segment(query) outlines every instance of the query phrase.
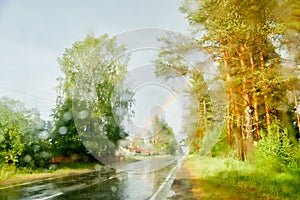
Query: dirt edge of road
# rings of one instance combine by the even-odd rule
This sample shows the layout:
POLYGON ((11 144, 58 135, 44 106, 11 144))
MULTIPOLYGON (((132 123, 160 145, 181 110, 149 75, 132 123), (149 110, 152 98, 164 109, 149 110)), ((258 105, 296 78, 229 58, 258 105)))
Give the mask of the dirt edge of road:
POLYGON ((58 170, 58 171, 42 173, 28 174, 14 176, 10 178, 0 182, 0 189, 4 187, 17 185, 29 182, 40 181, 52 178, 58 178, 66 176, 74 175, 91 172, 95 170, 94 168, 91 168, 87 169, 76 169, 62 170, 58 170))

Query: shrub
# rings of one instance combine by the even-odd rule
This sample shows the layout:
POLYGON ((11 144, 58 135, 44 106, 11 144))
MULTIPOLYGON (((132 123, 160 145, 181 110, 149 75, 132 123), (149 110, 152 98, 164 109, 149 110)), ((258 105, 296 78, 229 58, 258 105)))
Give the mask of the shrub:
POLYGON ((14 175, 17 171, 17 170, 16 166, 11 164, 1 163, 0 166, 0 181, 4 180, 14 175))
POLYGON ((263 132, 261 135, 262 139, 258 143, 258 147, 256 153, 256 159, 258 162, 258 164, 268 168, 272 168, 278 171, 293 170, 297 168, 296 155, 296 148, 294 148, 288 136, 287 130, 280 128, 277 124, 273 124, 268 128, 267 133, 263 132))

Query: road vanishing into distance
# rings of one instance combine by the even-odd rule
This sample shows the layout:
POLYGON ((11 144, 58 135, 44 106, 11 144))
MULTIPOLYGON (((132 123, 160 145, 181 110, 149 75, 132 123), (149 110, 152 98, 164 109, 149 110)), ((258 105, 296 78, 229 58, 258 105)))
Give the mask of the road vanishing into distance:
MULTIPOLYGON (((170 187, 174 179, 175 173, 179 169, 183 159, 182 158, 161 169, 142 173, 135 173, 128 171, 116 171, 111 169, 103 168, 101 170, 74 175, 57 178, 52 178, 38 181, 0 188, 0 200, 9 200, 26 199, 30 200, 63 199, 84 199, 125 200, 139 200, 148 199, 152 200, 157 199, 164 199, 171 194, 170 187)), ((129 167, 133 169, 153 165, 153 161, 150 160, 146 161, 141 161, 134 164, 130 163, 129 167)), ((169 162, 171 158, 166 158, 164 159, 159 159, 160 163, 169 162)))

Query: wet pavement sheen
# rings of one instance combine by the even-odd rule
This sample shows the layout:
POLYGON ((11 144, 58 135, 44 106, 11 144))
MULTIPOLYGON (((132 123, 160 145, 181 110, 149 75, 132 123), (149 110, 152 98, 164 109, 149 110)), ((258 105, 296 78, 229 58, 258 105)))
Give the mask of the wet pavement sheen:
MULTIPOLYGON (((66 177, 50 179, 3 188, 0 188, 0 199, 6 200, 29 199, 27 200, 38 199, 42 200, 51 199, 106 199, 104 200, 116 199, 121 200, 125 199, 132 200, 130 199, 137 200, 150 199, 153 195, 167 179, 165 178, 170 176, 170 172, 176 166, 176 162, 162 169, 153 172, 137 173, 130 173, 122 171, 118 172, 112 171, 95 171, 66 177)), ((162 197, 156 194, 155 199, 161 199, 162 197)), ((162 189, 162 194, 167 195, 162 189)))

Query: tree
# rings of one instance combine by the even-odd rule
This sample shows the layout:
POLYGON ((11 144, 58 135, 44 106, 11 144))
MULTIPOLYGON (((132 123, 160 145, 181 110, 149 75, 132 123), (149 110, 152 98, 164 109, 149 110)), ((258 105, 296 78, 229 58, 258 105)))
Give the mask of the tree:
POLYGON ((62 101, 59 106, 57 106, 52 115, 53 119, 54 127, 52 131, 51 139, 53 156, 55 157, 59 157, 61 156, 71 158, 71 160, 76 161, 78 155, 83 160, 87 160, 88 156, 88 152, 82 143, 77 132, 77 131, 73 117, 72 108, 72 100, 73 99, 69 98, 64 100, 58 100, 62 101))
POLYGON ((300 61, 299 38, 300 40, 300 22, 299 24, 300 18, 300 2, 298 1, 292 1, 291 8, 291 13, 288 13, 290 14, 286 16, 286 21, 285 21, 287 29, 288 29, 287 36, 289 44, 288 48, 289 50, 289 54, 292 59, 295 63, 299 65, 300 61))
POLYGON ((229 0, 230 1, 216 0, 212 1, 206 0, 196 2, 187 0, 181 8, 194 28, 195 38, 195 42, 212 55, 215 61, 219 63, 219 68, 225 85, 227 106, 226 119, 227 140, 230 147, 234 140, 235 146, 238 150, 238 156, 242 159, 246 159, 254 140, 260 139, 260 129, 267 129, 273 121, 278 122, 283 119, 284 111, 280 109, 284 107, 286 88, 286 80, 280 71, 282 58, 280 54, 282 47, 285 32, 284 28, 285 15, 280 13, 288 13, 290 7, 289 2, 279 0, 265 1, 259 1, 229 0))
POLYGON ((0 103, 0 162, 4 162, 9 164, 13 164, 19 166, 25 166, 33 168, 46 167, 48 163, 50 153, 49 150, 49 144, 48 137, 49 135, 46 128, 45 123, 40 117, 39 112, 35 109, 27 109, 21 102, 12 100, 7 98, 0 98, 0 103))
POLYGON ((299 84, 299 76, 300 54, 300 25, 299 21, 300 17, 300 2, 295 0, 291 6, 291 15, 286 16, 286 25, 287 31, 286 38, 287 42, 285 46, 288 51, 288 57, 285 63, 286 67, 285 68, 285 73, 289 79, 289 89, 291 96, 291 101, 295 110, 295 115, 296 119, 295 120, 297 125, 298 133, 299 138, 300 131, 299 100, 299 91, 300 93, 299 84))
POLYGON ((10 103, 8 99, 1 99, 1 116, 0 120, 1 136, 1 144, 0 148, 1 158, 1 162, 3 162, 11 164, 17 164, 24 150, 24 141, 22 141, 21 124, 23 116, 19 113, 15 112, 12 107, 9 107, 13 104, 16 104, 16 102, 11 102, 10 103))
MULTIPOLYGON (((190 151, 193 152, 199 152, 201 140, 203 139, 211 123, 212 117, 212 104, 208 87, 208 82, 210 81, 204 79, 204 74, 208 75, 205 71, 208 64, 206 60, 207 58, 200 46, 196 44, 192 38, 175 33, 169 32, 166 37, 158 39, 165 44, 161 47, 161 50, 154 62, 156 69, 156 76, 165 78, 166 80, 175 79, 178 77, 183 77, 188 80, 191 87, 190 91, 185 91, 189 96, 189 106, 184 108, 186 110, 185 118, 189 118, 188 123, 184 124, 184 130, 188 137, 186 143, 192 143, 190 151)), ((218 78, 215 74, 210 74, 210 76, 214 76, 214 80, 218 78)))
MULTIPOLYGON (((125 47, 117 45, 116 38, 111 38, 106 34, 99 37, 89 35, 82 41, 75 42, 71 48, 66 49, 61 59, 59 60, 60 68, 64 76, 59 78, 58 95, 56 109, 54 116, 55 126, 53 136, 57 146, 70 149, 72 145, 76 148, 73 150, 85 152, 79 139, 78 133, 86 148, 96 157, 99 157, 108 146, 117 146, 119 140, 127 136, 120 125, 120 123, 123 119, 124 114, 131 105, 130 95, 123 95, 124 93, 130 94, 130 91, 125 89, 122 84, 125 74, 128 61, 128 56, 124 55, 125 47), (63 144, 67 141, 69 141, 67 145, 63 144), (71 119, 66 121, 66 117, 71 119)), ((113 148, 111 153, 116 149, 113 148)))
POLYGON ((180 152, 180 147, 176 139, 173 131, 171 127, 169 127, 167 123, 162 119, 161 120, 158 116, 154 116, 152 126, 153 130, 153 146, 155 151, 160 154, 168 154, 175 155, 180 152))

